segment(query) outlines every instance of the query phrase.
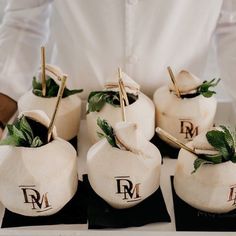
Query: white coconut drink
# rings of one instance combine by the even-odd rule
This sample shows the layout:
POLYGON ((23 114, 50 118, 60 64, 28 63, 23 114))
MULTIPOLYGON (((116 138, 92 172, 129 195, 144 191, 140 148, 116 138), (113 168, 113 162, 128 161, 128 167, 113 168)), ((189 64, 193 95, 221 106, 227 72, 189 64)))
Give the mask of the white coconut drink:
POLYGON ((222 126, 201 134, 194 138, 191 142, 187 143, 187 151, 185 147, 180 150, 177 162, 174 178, 174 187, 177 194, 180 198, 193 207, 211 213, 227 213, 236 208, 236 183, 236 165, 235 142, 235 134, 233 135, 226 127, 222 126))
POLYGON ((48 129, 50 120, 43 111, 30 111, 21 113, 14 125, 8 125, 8 136, 0 142, 0 200, 5 207, 11 211, 22 215, 35 217, 51 215, 59 211, 74 195, 77 189, 78 178, 77 175, 77 163, 76 152, 72 145, 57 136, 55 128, 48 143, 47 139, 48 129))
POLYGON ((146 139, 149 140, 153 137, 155 129, 155 108, 153 102, 144 94, 140 90, 140 86, 126 74, 123 72, 119 71, 119 81, 107 82, 103 91, 95 91, 91 92, 88 99, 87 110, 87 118, 88 133, 92 143, 96 143, 99 139, 97 135, 98 128, 97 123, 98 116, 108 121, 111 126, 115 126, 115 124, 121 120, 120 104, 120 100, 118 90, 120 80, 127 94, 125 101, 126 109, 126 115, 127 121, 136 123, 139 128, 146 139))
MULTIPOLYGON (((18 102, 18 106, 19 112, 35 109, 42 110, 51 118, 53 114, 52 112, 56 102, 56 97, 58 92, 61 79, 64 75, 60 68, 56 66, 42 63, 42 66, 37 78, 34 76, 32 85, 33 89, 25 94, 20 98, 18 102)), ((84 91, 80 89, 70 90, 66 87, 64 90, 63 97, 57 117, 55 124, 57 130, 58 136, 66 140, 69 140, 76 136, 77 136, 79 130, 81 111, 81 100, 77 94, 84 91)))
MULTIPOLYGON (((153 98, 156 109, 156 125, 167 131, 179 140, 184 143, 191 141, 198 134, 207 130, 212 126, 216 111, 217 102, 214 96, 215 92, 210 90, 210 88, 216 86, 219 81, 214 79, 209 82, 200 80, 199 78, 187 71, 182 70, 175 78, 169 67, 168 69, 171 76, 172 82, 156 90, 153 98)), ((174 145, 162 136, 159 136, 172 146, 177 147, 174 145)))
POLYGON ((115 126, 111 127, 105 120, 98 119, 98 125, 100 128, 99 135, 104 138, 92 146, 89 150, 87 156, 87 165, 89 182, 94 191, 109 204, 113 207, 119 209, 132 207, 144 200, 159 188, 160 182, 161 156, 159 150, 142 135, 140 130, 136 124, 132 122, 118 122, 115 126), (103 134, 101 131, 102 128, 103 134))

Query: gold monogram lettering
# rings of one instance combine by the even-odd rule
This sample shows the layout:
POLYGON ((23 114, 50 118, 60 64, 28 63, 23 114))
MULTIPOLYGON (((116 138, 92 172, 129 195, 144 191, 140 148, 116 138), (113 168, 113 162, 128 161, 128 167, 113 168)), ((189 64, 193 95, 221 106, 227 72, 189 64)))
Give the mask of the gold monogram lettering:
POLYGON ((194 124, 190 121, 192 120, 183 119, 181 120, 180 121, 180 133, 185 135, 184 139, 192 140, 193 137, 198 135, 198 126, 194 126, 194 124))
POLYGON ((130 176, 117 176, 116 178, 115 176, 117 186, 117 190, 116 194, 122 194, 123 196, 123 200, 125 200, 128 202, 137 201, 141 199, 140 192, 140 183, 138 183, 134 185, 130 179, 130 176))
POLYGON ((235 188, 236 190, 236 185, 232 185, 231 187, 230 185, 229 197, 228 198, 228 202, 232 201, 232 204, 233 206, 236 205, 236 193, 235 188))
POLYGON ((52 207, 49 202, 48 197, 48 193, 44 193, 41 197, 41 194, 36 190, 36 186, 34 185, 22 185, 18 187, 20 187, 23 193, 24 201, 24 203, 33 205, 32 206, 32 210, 36 210, 36 212, 41 212, 46 211, 52 209, 52 207))

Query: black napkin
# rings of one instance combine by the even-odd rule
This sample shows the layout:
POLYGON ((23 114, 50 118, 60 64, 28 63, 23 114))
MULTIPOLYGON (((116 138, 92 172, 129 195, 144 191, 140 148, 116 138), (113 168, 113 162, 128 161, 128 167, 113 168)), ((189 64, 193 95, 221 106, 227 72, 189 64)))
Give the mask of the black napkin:
POLYGON ((83 183, 79 181, 78 188, 76 193, 72 199, 58 212, 57 213, 50 216, 46 216, 32 217, 20 215, 12 212, 6 209, 4 215, 1 227, 4 228, 11 227, 30 226, 43 225, 66 224, 86 224, 87 222, 87 194, 86 189, 83 183))
POLYGON ((236 231, 236 210, 230 211, 232 212, 221 214, 215 214, 202 211, 192 207, 188 204, 178 197, 174 189, 173 182, 173 176, 171 176, 172 195, 173 197, 175 217, 176 227, 176 231, 236 231))
POLYGON ((177 159, 178 155, 180 149, 175 148, 171 146, 161 139, 159 137, 156 133, 155 134, 151 140, 149 141, 152 143, 159 149, 161 154, 163 157, 166 156, 171 157, 169 158, 177 159))
POLYGON ((155 193, 137 205, 131 208, 125 209, 114 209, 94 192, 89 183, 87 175, 83 175, 83 180, 88 189, 88 195, 89 193, 88 202, 88 224, 89 229, 115 228, 135 227, 142 226, 149 223, 160 222, 171 222, 171 220, 166 207, 160 187, 155 193))

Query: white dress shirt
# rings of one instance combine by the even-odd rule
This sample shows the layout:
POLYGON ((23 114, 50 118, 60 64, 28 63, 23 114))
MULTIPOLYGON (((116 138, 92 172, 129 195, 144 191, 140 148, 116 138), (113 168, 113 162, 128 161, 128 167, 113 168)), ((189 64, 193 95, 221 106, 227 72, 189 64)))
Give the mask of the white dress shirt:
POLYGON ((50 31, 50 42, 46 50, 52 52, 50 62, 59 66, 69 75, 69 87, 83 88, 82 98, 86 98, 90 91, 101 89, 107 79, 115 78, 118 65, 141 85, 142 91, 151 97, 155 90, 169 79, 166 69, 167 65, 171 65, 175 73, 182 69, 187 69, 201 78, 203 74, 205 67, 209 45, 213 35, 217 32, 217 43, 219 51, 219 56, 222 67, 221 75, 222 79, 227 81, 226 85, 230 83, 229 90, 236 101, 236 95, 234 91, 236 84, 235 78, 236 68, 236 0, 113 0, 31 0, 10 0, 6 9, 3 23, 0 29, 0 92, 7 94, 16 100, 26 91, 30 88, 33 75, 39 66, 40 52, 40 46, 46 43, 50 31))

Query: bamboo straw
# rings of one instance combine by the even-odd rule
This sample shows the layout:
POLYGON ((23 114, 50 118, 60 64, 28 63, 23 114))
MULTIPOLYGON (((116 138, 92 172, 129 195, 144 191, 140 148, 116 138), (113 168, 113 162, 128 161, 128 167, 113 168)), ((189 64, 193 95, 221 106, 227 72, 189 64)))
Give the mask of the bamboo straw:
POLYGON ((174 75, 169 65, 167 68, 167 69, 169 73, 171 79, 175 89, 177 97, 179 97, 180 99, 181 95, 180 97, 180 92, 177 86, 177 83, 174 75))
POLYGON ((118 78, 119 95, 121 108, 122 115, 122 119, 125 123, 126 119, 125 106, 124 100, 125 101, 124 95, 122 91, 122 87, 121 80, 122 82, 121 75, 121 71, 119 67, 118 69, 118 76, 119 80, 118 78))
POLYGON ((44 98, 46 95, 46 77, 45 68, 46 64, 45 60, 46 62, 45 55, 45 47, 42 46, 41 49, 41 73, 42 89, 42 94, 44 98))
POLYGON ((123 95, 126 105, 127 107, 129 104, 129 102, 127 94, 125 88, 122 77, 122 73, 121 68, 118 68, 119 82, 121 86, 121 91, 123 95))
POLYGON ((175 144, 184 149, 190 152, 195 155, 198 155, 195 151, 187 146, 171 135, 159 127, 157 127, 156 130, 157 133, 163 136, 175 144))
POLYGON ((55 122, 56 114, 57 114, 61 99, 62 99, 63 94, 66 83, 67 77, 67 75, 64 75, 61 80, 61 84, 57 95, 57 100, 54 112, 51 120, 49 125, 48 132, 48 143, 50 140, 52 135, 53 127, 55 122))

